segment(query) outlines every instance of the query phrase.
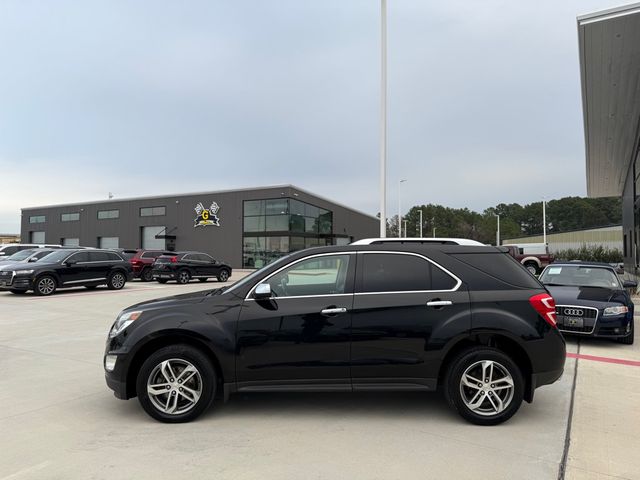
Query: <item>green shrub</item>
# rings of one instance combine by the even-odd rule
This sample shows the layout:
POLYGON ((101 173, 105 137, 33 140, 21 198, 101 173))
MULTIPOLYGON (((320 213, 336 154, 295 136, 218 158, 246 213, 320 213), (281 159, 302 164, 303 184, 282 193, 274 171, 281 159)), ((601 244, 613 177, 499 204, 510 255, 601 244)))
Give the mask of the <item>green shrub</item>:
POLYGON ((623 255, 621 250, 614 248, 610 248, 599 245, 590 245, 582 244, 580 248, 576 249, 568 249, 555 252, 556 260, 561 260, 566 261, 575 260, 601 262, 612 263, 619 263, 623 262, 623 255))

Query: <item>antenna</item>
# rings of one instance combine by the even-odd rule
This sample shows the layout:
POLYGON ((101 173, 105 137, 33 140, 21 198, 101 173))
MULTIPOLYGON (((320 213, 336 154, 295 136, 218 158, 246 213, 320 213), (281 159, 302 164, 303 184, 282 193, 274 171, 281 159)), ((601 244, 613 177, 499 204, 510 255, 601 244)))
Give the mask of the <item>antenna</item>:
POLYGON ((109 200, 113 198, 114 196, 115 195, 111 192, 108 192, 108 198, 109 200))

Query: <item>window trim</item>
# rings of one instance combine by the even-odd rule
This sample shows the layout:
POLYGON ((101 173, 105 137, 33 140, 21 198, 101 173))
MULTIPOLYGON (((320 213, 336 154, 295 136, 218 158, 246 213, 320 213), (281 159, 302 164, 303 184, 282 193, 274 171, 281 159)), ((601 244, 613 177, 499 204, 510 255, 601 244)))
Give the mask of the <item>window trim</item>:
POLYGON ((356 290, 353 294, 357 295, 403 294, 422 293, 449 293, 457 291, 463 283, 462 280, 450 271, 436 262, 421 254, 410 252, 386 251, 359 251, 358 254, 391 254, 400 255, 415 256, 427 261, 433 266, 440 269, 455 280, 456 284, 452 289, 444 290, 419 290, 397 291, 364 292, 358 292, 357 287, 362 287, 356 282, 356 290))
MULTIPOLYGON (((253 285, 245 297, 245 300, 257 301, 255 299, 250 297, 259 284, 267 282, 272 277, 284 270, 302 261, 314 258, 320 257, 342 255, 356 255, 358 251, 351 251, 349 252, 330 252, 321 254, 317 254, 303 257, 287 264, 263 278, 253 285)), ((342 293, 340 294, 323 294, 315 295, 293 296, 284 296, 274 297, 279 300, 289 298, 310 298, 325 297, 348 296, 355 294, 353 293, 342 293)))

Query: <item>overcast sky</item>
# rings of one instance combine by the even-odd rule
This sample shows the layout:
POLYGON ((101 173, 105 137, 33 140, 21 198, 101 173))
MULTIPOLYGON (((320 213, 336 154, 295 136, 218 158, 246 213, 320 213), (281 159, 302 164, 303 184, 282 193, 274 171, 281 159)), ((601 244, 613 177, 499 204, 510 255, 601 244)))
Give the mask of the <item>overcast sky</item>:
MULTIPOLYGON (((117 198, 291 183, 374 215, 379 209, 379 146, 380 0, 240 0, 228 1, 0 0, 0 232, 19 232, 20 207, 106 199, 109 191, 117 198)), ((455 1, 389 0, 388 214, 397 212, 398 179, 409 179, 402 187, 403 205, 435 203, 478 210, 503 202, 527 203, 547 198, 586 194, 576 15, 620 5, 613 1, 455 1)))

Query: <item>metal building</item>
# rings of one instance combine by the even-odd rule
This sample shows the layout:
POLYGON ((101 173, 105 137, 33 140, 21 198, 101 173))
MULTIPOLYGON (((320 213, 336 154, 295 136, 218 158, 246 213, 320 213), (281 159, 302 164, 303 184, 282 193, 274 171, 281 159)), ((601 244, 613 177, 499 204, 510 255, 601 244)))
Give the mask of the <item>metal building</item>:
MULTIPOLYGON (((558 233, 551 233, 547 234, 547 242, 550 252, 555 253, 559 251, 570 249, 579 249, 582 245, 593 246, 601 246, 612 249, 622 250, 622 225, 604 227, 580 230, 558 233)), ((502 240, 502 244, 543 243, 543 235, 536 235, 502 240)))
POLYGON ((587 192, 590 197, 621 196, 623 201, 623 250, 625 261, 625 272, 637 276, 640 272, 640 2, 578 17, 577 21, 585 139, 587 192))
POLYGON ((309 247, 336 244, 347 244, 356 239, 377 236, 379 225, 377 218, 330 201, 291 185, 270 186, 270 187, 109 200, 104 201, 26 208, 22 209, 21 236, 25 243, 55 243, 106 248, 136 248, 203 251, 228 262, 235 268, 257 268, 287 253, 309 247))

